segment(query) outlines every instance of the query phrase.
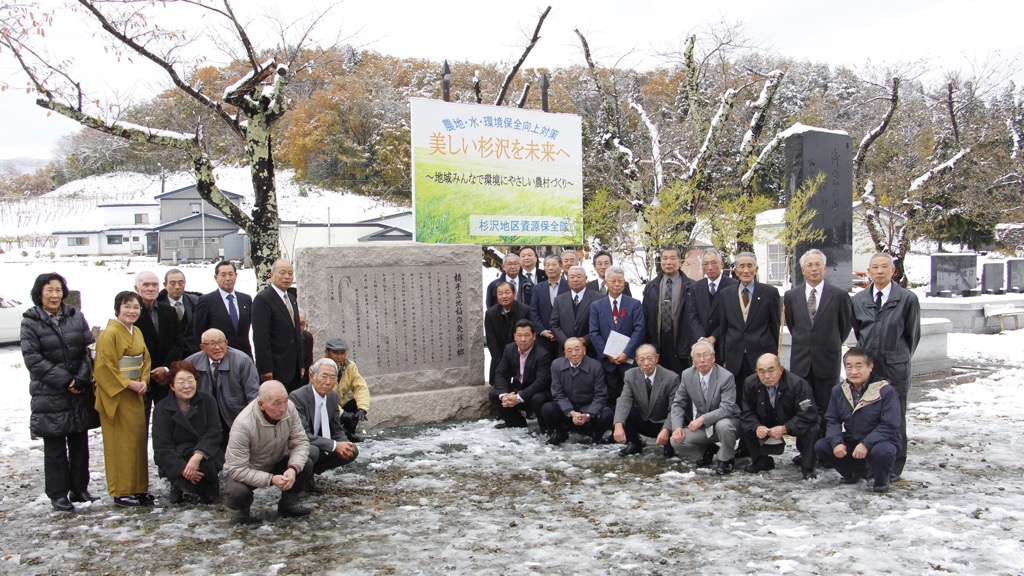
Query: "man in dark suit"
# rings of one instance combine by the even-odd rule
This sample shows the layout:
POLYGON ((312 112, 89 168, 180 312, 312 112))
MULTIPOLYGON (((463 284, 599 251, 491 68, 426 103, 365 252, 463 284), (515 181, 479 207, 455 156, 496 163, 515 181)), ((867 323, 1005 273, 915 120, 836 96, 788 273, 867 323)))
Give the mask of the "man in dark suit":
POLYGON ((869 273, 872 279, 872 286, 858 293, 853 299, 853 329, 857 337, 858 347, 865 349, 874 359, 874 376, 886 379, 897 392, 901 407, 901 445, 892 469, 892 481, 898 481, 905 466, 907 455, 906 414, 908 407, 908 396, 911 388, 912 368, 911 361, 920 340, 920 305, 916 295, 892 282, 894 267, 892 257, 887 254, 875 254, 869 262, 869 273))
POLYGON ((797 446, 801 453, 798 462, 805 480, 814 478, 814 446, 819 437, 817 422, 817 411, 812 392, 808 383, 794 373, 783 368, 777 356, 773 354, 764 354, 757 360, 756 367, 757 373, 749 377, 743 384, 744 406, 739 417, 741 436, 753 462, 743 469, 750 473, 773 470, 776 466, 770 454, 781 454, 785 447, 784 435, 796 436, 797 446))
POLYGON ((560 255, 560 260, 562 265, 563 275, 565 275, 567 270, 574 266, 581 265, 578 253, 572 249, 565 249, 560 255))
POLYGON ((853 310, 850 296, 847 292, 824 281, 827 259, 820 250, 810 249, 801 256, 800 265, 805 281, 784 294, 785 323, 792 337, 790 371, 805 380, 810 385, 818 411, 820 436, 825 434, 824 413, 830 398, 832 388, 839 382, 842 359, 842 346, 851 331, 853 310))
POLYGON ((184 343, 182 356, 186 357, 198 351, 198 345, 199 335, 194 332, 194 322, 195 310, 200 294, 193 292, 186 292, 186 281, 184 273, 177 269, 171 269, 165 273, 163 288, 158 295, 157 301, 167 304, 175 310, 181 325, 184 343))
POLYGON ((181 359, 184 346, 183 336, 178 318, 173 308, 156 300, 160 289, 158 277, 152 272, 144 271, 137 274, 135 282, 135 289, 142 299, 142 311, 135 324, 142 332, 151 360, 150 374, 153 384, 146 392, 146 409, 147 423, 153 404, 167 396, 169 382, 166 381, 170 364, 181 359))
POLYGON ((674 456, 674 451, 669 442, 672 426, 670 409, 679 383, 679 374, 659 366, 657 350, 650 344, 644 344, 637 348, 636 360, 638 367, 628 370, 625 375, 623 391, 616 403, 613 436, 615 442, 627 444, 618 452, 621 457, 641 453, 644 448, 640 435, 656 437, 656 444, 663 447, 663 453, 666 458, 674 456))
POLYGON ((287 261, 282 259, 274 262, 271 271, 270 285, 254 297, 252 308, 252 319, 255 360, 262 381, 277 380, 284 384, 289 393, 298 388, 303 370, 303 340, 299 321, 297 301, 288 290, 293 282, 293 266, 287 261))
POLYGON ((513 341, 514 328, 519 320, 529 320, 530 310, 528 306, 516 300, 514 290, 511 284, 507 282, 500 282, 496 288, 496 304, 487 309, 484 316, 485 341, 490 357, 489 381, 493 387, 496 381, 496 370, 506 346, 513 341))
POLYGON ((549 278, 545 269, 540 269, 537 265, 539 261, 536 250, 528 245, 520 248, 518 255, 519 255, 521 266, 521 274, 525 276, 532 284, 539 284, 549 278))
POLYGON ((606 281, 609 291, 607 297, 600 298, 591 305, 590 328, 590 342, 597 350, 606 373, 605 377, 610 400, 613 402, 617 400, 622 390, 624 373, 633 365, 631 360, 635 357, 637 347, 643 342, 645 327, 642 307, 640 302, 623 294, 625 284, 624 271, 617 267, 612 267, 606 273, 606 281), (612 355, 608 354, 607 344, 613 332, 623 335, 628 340, 623 349, 612 355))
MULTIPOLYGON (((598 292, 603 295, 607 295, 607 287, 605 283, 605 275, 607 270, 613 265, 613 261, 611 253, 605 250, 599 250, 593 254, 592 262, 598 278, 587 283, 587 288, 598 292)), ((627 282, 622 292, 626 295, 632 297, 630 287, 627 282)))
POLYGON ((568 439, 567 425, 571 425, 573 430, 590 436, 595 443, 600 442, 604 434, 611 426, 613 414, 609 404, 603 369, 598 361, 586 356, 582 341, 577 338, 568 338, 564 348, 564 356, 553 361, 551 371, 551 390, 552 400, 543 405, 542 416, 551 434, 546 444, 559 445, 568 439))
POLYGON ((489 395, 491 404, 499 411, 503 420, 496 428, 522 428, 528 426, 521 410, 529 408, 538 418, 541 431, 546 432, 546 426, 541 415, 543 404, 550 400, 551 366, 551 357, 544 348, 536 345, 537 339, 531 322, 527 320, 519 320, 515 326, 514 342, 506 345, 496 372, 496 379, 489 395))
POLYGON ((720 446, 716 459, 716 475, 727 475, 733 471, 737 433, 735 418, 737 414, 735 381, 732 374, 716 364, 713 346, 705 339, 694 344, 691 350, 692 367, 683 372, 671 408, 673 432, 671 442, 676 453, 685 460, 695 461, 697 466, 713 463, 704 457, 696 460, 697 455, 706 454, 705 447, 718 442, 720 446))
POLYGON ((551 325, 557 347, 557 355, 561 355, 566 340, 571 337, 579 337, 584 344, 587 355, 595 359, 599 359, 599 352, 589 343, 589 330, 590 308, 593 302, 601 299, 601 294, 594 290, 587 288, 586 273, 583 267, 575 266, 569 270, 568 277, 569 291, 556 297, 552 310, 551 325))
POLYGON ((529 307, 532 295, 532 284, 527 277, 521 273, 521 266, 519 256, 513 253, 509 253, 505 258, 502 264, 503 275, 489 284, 486 291, 486 308, 489 309, 497 303, 496 288, 500 282, 508 282, 512 287, 516 295, 515 299, 529 307))
POLYGON ((560 260, 557 256, 549 255, 545 260, 546 270, 551 271, 552 276, 533 286, 533 294, 530 305, 531 311, 531 319, 538 337, 538 344, 545 349, 551 357, 555 357, 556 338, 551 326, 551 320, 555 297, 569 291, 569 283, 562 277, 560 260))
POLYGON ((646 329, 645 342, 654 346, 659 353, 659 363, 664 367, 678 374, 689 365, 689 354, 678 356, 678 344, 691 342, 689 323, 686 314, 686 303, 691 281, 680 270, 681 261, 679 249, 674 247, 664 247, 660 255, 661 273, 645 286, 642 303, 646 329))
POLYGON ((754 373, 756 360, 764 353, 778 353, 781 317, 781 300, 777 289, 770 285, 757 282, 756 277, 758 267, 755 254, 748 252, 742 252, 736 256, 736 270, 740 283, 722 289, 717 302, 719 314, 711 319, 712 342, 721 342, 724 358, 723 366, 734 375, 737 381, 741 382, 754 373))
POLYGON ((215 328, 224 333, 231 348, 241 351, 251 357, 253 356, 250 340, 250 332, 252 299, 250 295, 234 290, 237 277, 237 271, 233 262, 226 259, 216 264, 214 277, 219 289, 200 297, 197 303, 193 328, 198 338, 208 329, 215 328))
MULTIPOLYGON (((318 474, 350 463, 356 459, 358 451, 353 443, 346 441, 345 431, 340 420, 339 395, 334 389, 337 379, 337 364, 332 360, 324 358, 313 363, 311 370, 313 376, 310 383, 299 388, 289 394, 289 398, 296 408, 299 419, 310 443, 309 461, 313 466, 314 474, 318 474)), ((315 484, 311 475, 308 488, 312 492, 319 492, 323 490, 315 484)))
MULTIPOLYGON (((685 310, 688 320, 691 342, 678 343, 677 354, 681 356, 688 356, 690 348, 695 341, 712 335, 710 328, 712 318, 718 314, 715 306, 718 301, 718 293, 724 288, 736 284, 737 280, 723 274, 724 262, 720 252, 714 248, 708 248, 703 252, 701 260, 705 277, 701 280, 692 284, 687 295, 687 302, 685 310)), ((716 357, 724 357, 720 345, 715 342, 716 357)))

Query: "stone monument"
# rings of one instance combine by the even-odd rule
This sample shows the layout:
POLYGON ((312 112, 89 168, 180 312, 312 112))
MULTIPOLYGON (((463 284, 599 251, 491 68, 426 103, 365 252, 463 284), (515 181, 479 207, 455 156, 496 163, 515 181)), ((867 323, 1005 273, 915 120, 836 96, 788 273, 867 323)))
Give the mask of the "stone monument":
POLYGON ((1019 292, 1024 291, 1024 259, 1008 259, 1006 263, 1007 292, 1019 292))
POLYGON ((356 362, 372 393, 369 427, 391 427, 479 417, 488 412, 487 388, 484 383, 481 258, 479 246, 402 243, 379 246, 341 246, 298 248, 295 260, 296 275, 300 283, 300 306, 307 312, 308 326, 316 342, 314 358, 323 356, 323 344, 328 338, 343 337, 351 344, 347 355, 356 362))
POLYGON ((929 295, 937 297, 942 290, 949 290, 954 294, 962 294, 978 288, 977 276, 977 254, 933 254, 931 258, 931 279, 929 295))
POLYGON ((981 293, 986 294, 1004 294, 1004 266, 1000 263, 984 263, 983 265, 981 289, 981 293))
POLYGON ((851 140, 847 133, 797 125, 789 130, 790 135, 785 138, 785 157, 786 167, 785 180, 787 200, 799 188, 823 172, 826 178, 810 201, 809 207, 818 211, 811 225, 822 230, 826 236, 823 241, 798 245, 792 259, 791 272, 793 285, 803 281, 798 261, 799 256, 811 248, 819 248, 827 258, 826 281, 848 291, 852 289, 852 161, 851 140))

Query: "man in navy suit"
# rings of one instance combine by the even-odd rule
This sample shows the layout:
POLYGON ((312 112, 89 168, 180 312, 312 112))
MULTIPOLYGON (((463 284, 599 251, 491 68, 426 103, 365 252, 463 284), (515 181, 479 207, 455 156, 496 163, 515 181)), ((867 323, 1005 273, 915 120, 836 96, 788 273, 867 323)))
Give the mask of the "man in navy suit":
POLYGON ((736 270, 740 283, 722 289, 717 302, 719 314, 712 318, 712 343, 720 342, 724 357, 724 367, 734 375, 736 381, 743 382, 748 377, 756 373, 756 361, 763 353, 777 354, 779 349, 781 314, 781 300, 777 288, 756 281, 758 267, 755 254, 748 252, 742 252, 736 256, 736 270))
POLYGON ((643 292, 642 304, 646 329, 645 342, 654 346, 658 352, 660 365, 678 374, 689 365, 689 355, 677 356, 679 344, 691 341, 689 323, 685 313, 687 298, 691 282, 680 270, 681 260, 679 248, 674 247, 664 247, 660 254, 661 273, 648 283, 643 292))
POLYGON ((538 418, 541 431, 546 433, 546 426, 541 415, 543 404, 550 400, 551 366, 551 357, 546 350, 536 344, 537 339, 530 320, 518 320, 515 326, 514 342, 508 344, 505 348, 496 371, 496 379, 489 394, 490 402, 499 412, 504 422, 498 424, 495 428, 525 428, 527 424, 521 410, 529 408, 538 418))
POLYGON ((502 264, 504 274, 489 284, 486 291, 486 308, 489 309, 497 303, 496 288, 500 282, 507 282, 512 285, 515 295, 515 299, 529 307, 531 301, 532 291, 532 284, 526 276, 521 273, 521 263, 518 255, 510 252, 505 258, 502 264))
POLYGON ((818 412, 820 437, 824 436, 826 429, 824 415, 830 400, 832 388, 839 382, 842 359, 842 346, 852 330, 853 307, 851 298, 847 292, 825 281, 826 257, 820 250, 810 249, 801 256, 800 265, 805 281, 784 294, 785 321, 792 338, 790 371, 803 379, 810 385, 818 412))
POLYGON ((521 274, 527 277, 532 284, 538 284, 548 279, 546 271, 537 267, 538 261, 537 253, 534 248, 527 246, 520 247, 519 254, 521 266, 521 274))
POLYGON ((530 306, 531 310, 531 318, 535 331, 539 337, 538 344, 545 349, 551 357, 555 356, 556 337, 551 328, 551 320, 555 297, 569 291, 569 285, 566 279, 562 277, 560 259, 554 255, 550 255, 545 258, 545 269, 552 274, 541 282, 533 286, 533 293, 530 306))
POLYGON ((252 306, 252 321, 256 362, 261 381, 276 380, 282 382, 290 393, 299 387, 303 370, 303 339, 299 322, 298 307, 294 297, 288 290, 293 282, 293 266, 287 261, 282 259, 274 262, 271 271, 271 284, 254 298, 252 306))
POLYGON ((550 325, 557 345, 557 356, 561 356, 566 340, 571 337, 580 338, 584 345, 587 355, 595 359, 599 359, 599 353, 589 342, 590 311, 592 302, 602 299, 602 295, 598 292, 589 288, 586 279, 586 270, 581 266, 574 266, 568 270, 568 279, 569 291, 556 297, 553 307, 550 325))
MULTIPOLYGON (((690 285, 685 312, 689 322, 690 342, 677 342, 677 356, 689 356, 691 347, 698 339, 708 337, 712 335, 710 327, 712 317, 718 313, 714 306, 718 300, 718 294, 722 289, 737 283, 736 279, 730 277, 723 274, 724 262, 720 252, 714 248, 708 248, 703 252, 701 260, 702 267, 705 277, 701 280, 690 285)), ((715 347, 717 357, 724 357, 720 346, 716 342, 715 347)))
POLYGON ((253 299, 250 295, 233 290, 238 276, 233 262, 226 259, 216 264, 214 277, 219 289, 200 297, 196 305, 193 329, 198 338, 208 329, 215 328, 225 334, 229 346, 252 357, 252 349, 249 336, 251 319, 250 314, 253 299))
POLYGON ((610 401, 614 403, 622 392, 624 373, 634 365, 631 361, 635 356, 638 346, 644 342, 645 326, 642 307, 639 301, 623 294, 625 284, 624 271, 617 267, 612 267, 606 273, 606 282, 609 290, 607 296, 596 301, 591 305, 590 330, 590 341, 601 357, 601 363, 604 368, 610 401), (613 355, 606 354, 606 345, 612 332, 616 332, 629 338, 624 350, 613 355))
POLYGON ((156 300, 170 306, 177 314, 184 338, 183 359, 199 350, 199 335, 194 333, 194 320, 195 310, 200 294, 185 291, 186 281, 184 273, 178 269, 172 268, 165 273, 163 287, 156 300))
POLYGON ((546 444, 559 445, 568 439, 567 425, 571 425, 573 431, 590 436, 595 443, 601 441, 604 433, 611 427, 613 415, 604 379, 604 371, 599 362, 586 356, 582 342, 577 337, 566 340, 563 357, 553 361, 551 369, 551 400, 543 405, 542 414, 543 420, 551 433, 546 444))

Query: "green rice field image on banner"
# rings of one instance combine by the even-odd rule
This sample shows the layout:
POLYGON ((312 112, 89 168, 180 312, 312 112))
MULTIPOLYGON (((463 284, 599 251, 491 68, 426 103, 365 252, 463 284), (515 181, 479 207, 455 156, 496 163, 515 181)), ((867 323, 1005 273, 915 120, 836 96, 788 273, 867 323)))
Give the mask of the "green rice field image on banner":
POLYGON ((580 117, 572 114, 556 114, 515 108, 455 103, 424 99, 411 99, 412 130, 413 196, 416 241, 426 243, 516 245, 521 244, 582 244, 582 138, 580 117))

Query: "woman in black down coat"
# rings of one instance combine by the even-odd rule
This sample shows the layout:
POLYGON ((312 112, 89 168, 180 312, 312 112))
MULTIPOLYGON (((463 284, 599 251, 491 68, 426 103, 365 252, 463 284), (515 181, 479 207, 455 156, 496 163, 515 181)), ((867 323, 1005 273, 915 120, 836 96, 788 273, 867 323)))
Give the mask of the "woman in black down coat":
POLYGON ((88 429, 99 427, 98 415, 95 411, 92 378, 92 363, 88 348, 95 340, 81 312, 63 303, 68 291, 65 279, 56 272, 38 275, 31 290, 31 297, 35 306, 24 313, 20 333, 20 342, 26 366, 30 373, 31 414, 30 431, 33 437, 42 437, 44 446, 44 467, 45 489, 54 509, 60 511, 74 511, 73 502, 90 502, 97 499, 88 492, 89 472, 88 429))
POLYGON ((171 363, 167 376, 171 393, 154 407, 152 433, 155 460, 160 474, 170 481, 169 500, 176 505, 186 498, 192 501, 198 500, 206 504, 215 502, 219 495, 219 484, 218 473, 224 464, 224 455, 221 448, 221 419, 216 400, 210 394, 198 390, 198 374, 195 367, 188 362, 179 361, 171 363))

